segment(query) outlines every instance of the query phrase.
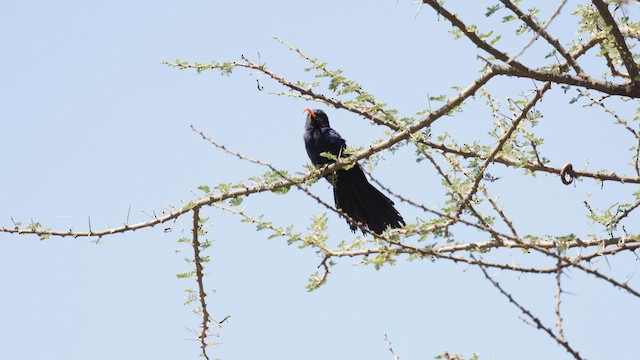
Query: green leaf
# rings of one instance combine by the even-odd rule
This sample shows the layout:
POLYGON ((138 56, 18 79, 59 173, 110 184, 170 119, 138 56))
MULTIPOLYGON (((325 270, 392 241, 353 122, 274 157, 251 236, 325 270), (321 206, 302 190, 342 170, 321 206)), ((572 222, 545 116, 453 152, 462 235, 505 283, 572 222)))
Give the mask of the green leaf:
POLYGON ((485 14, 486 17, 490 17, 491 16, 501 8, 502 7, 498 4, 494 5, 489 7, 487 7, 487 11, 485 14))
POLYGON ((243 201, 243 197, 234 197, 236 198, 232 198, 229 200, 229 204, 234 207, 240 206, 241 205, 243 201))
POLYGON ((201 185, 197 187, 197 189, 203 192, 208 195, 211 195, 211 191, 209 186, 205 185, 201 185))

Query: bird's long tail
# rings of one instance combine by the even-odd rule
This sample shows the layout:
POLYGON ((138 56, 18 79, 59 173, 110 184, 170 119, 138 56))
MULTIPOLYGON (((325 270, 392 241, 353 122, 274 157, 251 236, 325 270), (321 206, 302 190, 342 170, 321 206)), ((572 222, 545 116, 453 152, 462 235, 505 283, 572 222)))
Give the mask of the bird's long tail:
MULTIPOLYGON (((369 183, 360 167, 356 164, 354 167, 348 170, 338 171, 334 184, 334 198, 336 207, 340 209, 353 220, 362 224, 375 233, 380 234, 388 227, 395 228, 399 228, 405 224, 403 218, 395 208, 392 200, 391 200, 369 183)), ((355 232, 357 227, 354 223, 349 223, 351 230, 355 232)))

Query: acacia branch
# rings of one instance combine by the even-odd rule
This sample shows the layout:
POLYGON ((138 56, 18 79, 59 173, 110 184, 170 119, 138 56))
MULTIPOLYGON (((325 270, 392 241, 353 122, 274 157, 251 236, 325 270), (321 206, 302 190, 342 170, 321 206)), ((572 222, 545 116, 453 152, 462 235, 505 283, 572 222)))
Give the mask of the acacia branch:
MULTIPOLYGON (((524 13, 514 4, 509 0, 500 0, 503 4, 536 33, 536 35, 532 40, 530 44, 536 40, 538 36, 541 36, 559 52, 565 59, 568 64, 575 70, 577 75, 582 77, 582 76, 586 75, 572 55, 564 49, 564 48, 557 39, 551 36, 546 30, 546 29, 553 19, 559 12, 566 2, 566 0, 560 3, 560 4, 549 19, 541 26, 536 23, 530 15, 524 13)), ((525 51, 526 47, 521 52, 521 53, 525 51)), ((513 57, 517 58, 519 54, 513 57)))
POLYGON ((491 68, 495 73, 511 77, 527 78, 540 81, 576 86, 594 90, 611 95, 616 95, 633 98, 640 98, 640 87, 629 84, 621 85, 606 81, 597 80, 590 77, 582 77, 566 74, 562 74, 555 72, 544 70, 534 70, 530 69, 522 70, 511 67, 500 65, 492 65, 491 68))
MULTIPOLYGON (((544 172, 552 174, 560 175, 563 169, 536 163, 527 162, 523 164, 519 159, 512 159, 505 156, 498 155, 494 157, 493 162, 501 164, 510 167, 522 168, 534 172, 544 172)), ((610 181, 614 182, 640 184, 640 177, 633 177, 618 175, 614 173, 579 171, 574 170, 575 177, 591 178, 600 181, 610 181)), ((442 152, 457 155, 466 158, 476 158, 482 160, 486 160, 487 156, 472 151, 468 151, 451 147, 444 144, 432 142, 428 140, 420 141, 430 147, 442 152)))
POLYGON ((558 340, 561 341, 566 342, 563 329, 562 322, 563 322, 560 309, 562 289, 561 285, 562 269, 561 262, 559 259, 557 263, 556 282, 556 294, 555 296, 556 300, 555 304, 556 324, 556 328, 558 332, 558 340))
POLYGON ((198 285, 200 305, 202 312, 202 316, 201 331, 198 337, 200 341, 201 352, 202 356, 209 360, 209 357, 207 353, 207 339, 209 332, 209 324, 211 319, 207 308, 207 304, 205 298, 207 295, 204 289, 203 270, 202 260, 200 256, 200 247, 201 245, 198 238, 201 230, 199 213, 200 207, 194 207, 193 212, 192 245, 194 253, 193 259, 194 259, 196 275, 196 281, 198 285))
POLYGON ((423 0, 423 3, 429 5, 439 14, 445 17, 451 24, 457 28, 471 41, 479 48, 490 54, 490 55, 516 69, 523 71, 528 70, 528 68, 503 52, 500 51, 483 40, 477 35, 474 29, 470 28, 456 16, 443 7, 438 0, 423 0))
POLYGON ((485 277, 503 296, 507 298, 509 302, 515 306, 528 318, 535 324, 537 328, 542 330, 546 333, 568 352, 577 360, 581 360, 583 359, 579 354, 577 350, 573 349, 565 339, 562 339, 554 333, 552 329, 544 325, 539 318, 517 301, 516 301, 514 297, 506 291, 503 288, 496 280, 491 277, 483 266, 479 266, 480 269, 485 277))
POLYGON ((430 208, 411 199, 393 191, 388 187, 383 184, 369 173, 365 172, 371 181, 393 196, 397 198, 402 202, 413 206, 425 212, 431 213, 441 218, 445 218, 449 220, 445 225, 439 225, 431 227, 427 229, 419 229, 424 232, 432 232, 444 227, 453 225, 455 223, 460 223, 478 230, 489 233, 495 237, 513 240, 517 237, 517 235, 511 236, 496 231, 490 227, 486 226, 487 225, 472 222, 460 217, 456 217, 452 215, 436 209, 430 208))
POLYGON ((591 100, 592 104, 596 104, 600 106, 604 111, 614 117, 617 123, 625 127, 625 129, 633 135, 636 140, 640 140, 640 134, 636 130, 632 128, 626 120, 620 116, 615 111, 610 108, 604 103, 604 99, 597 99, 588 92, 582 90, 578 90, 581 96, 587 97, 591 100))
POLYGON ((526 106, 522 109, 520 114, 513 122, 510 127, 500 139, 498 143, 490 154, 479 168, 475 179, 470 191, 469 192, 461 203, 458 210, 457 215, 459 215, 469 203, 477 191, 480 183, 484 176, 484 172, 495 157, 502 149, 505 143, 510 140, 513 134, 518 128, 521 121, 525 119, 529 112, 542 97, 545 92, 551 88, 551 83, 547 82, 541 88, 536 91, 536 95, 533 98, 527 102, 526 106))
POLYGON ((349 224, 355 226, 364 233, 374 236, 380 236, 369 229, 361 223, 352 218, 340 209, 327 203, 311 192, 307 187, 302 185, 287 175, 282 171, 277 169, 271 164, 267 162, 249 157, 238 152, 228 148, 223 144, 218 143, 198 129, 191 125, 191 129, 211 144, 228 154, 236 157, 242 160, 266 167, 279 176, 285 181, 293 181, 296 188, 300 190, 326 208, 346 219, 349 224))
POLYGON ((619 27, 619 29, 622 35, 625 37, 634 38, 632 39, 640 40, 640 31, 636 30, 637 29, 632 29, 626 26, 624 27, 619 27))
MULTIPOLYGON (((449 188, 453 193, 452 198, 453 198, 461 203, 464 201, 464 194, 457 190, 450 177, 430 154, 422 150, 422 153, 432 164, 449 188)), ((478 226, 484 228, 487 232, 491 234, 496 242, 501 242, 501 236, 488 224, 480 213, 476 210, 474 206, 470 205, 467 208, 472 215, 478 220, 478 226)), ((447 215, 448 221, 441 225, 437 225, 437 228, 447 229, 456 223, 461 220, 461 210, 453 215, 447 215)), ((459 208, 463 208, 461 204, 459 208)))
POLYGON ((610 33, 613 37, 623 63, 629 74, 631 79, 631 83, 634 84, 640 81, 640 75, 638 67, 633 58, 633 55, 629 49, 621 32, 615 20, 608 9, 608 5, 602 0, 592 0, 592 2, 600 14, 604 22, 610 29, 610 33))
MULTIPOLYGON (((0 227, 0 232, 20 234, 33 234, 41 236, 99 237, 136 230, 154 226, 175 219, 197 207, 208 206, 216 202, 263 192, 268 192, 290 187, 303 182, 332 173, 347 166, 351 166, 357 161, 371 156, 409 138, 415 133, 430 125, 437 120, 450 112, 495 76, 495 72, 488 70, 466 88, 438 109, 419 121, 398 132, 385 141, 375 144, 364 150, 358 152, 348 158, 341 158, 317 171, 310 171, 299 177, 291 179, 253 187, 247 187, 224 193, 204 197, 164 216, 156 217, 152 220, 132 225, 126 224, 120 227, 96 231, 59 231, 50 229, 32 228, 12 228, 0 227)), ((271 74, 276 78, 280 78, 261 65, 254 68, 262 71, 266 74, 271 74)), ((197 68, 196 66, 180 64, 171 65, 184 68, 197 68)), ((237 66, 253 68, 252 65, 234 63, 237 66)))

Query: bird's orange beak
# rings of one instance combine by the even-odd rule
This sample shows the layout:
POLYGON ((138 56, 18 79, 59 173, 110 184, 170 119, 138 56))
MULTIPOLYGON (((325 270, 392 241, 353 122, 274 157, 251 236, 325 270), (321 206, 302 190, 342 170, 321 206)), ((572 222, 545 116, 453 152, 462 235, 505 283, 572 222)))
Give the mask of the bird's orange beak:
POLYGON ((315 118, 315 113, 313 112, 314 111, 308 108, 306 108, 302 111, 304 112, 308 112, 309 113, 309 117, 310 116, 313 118, 315 118))

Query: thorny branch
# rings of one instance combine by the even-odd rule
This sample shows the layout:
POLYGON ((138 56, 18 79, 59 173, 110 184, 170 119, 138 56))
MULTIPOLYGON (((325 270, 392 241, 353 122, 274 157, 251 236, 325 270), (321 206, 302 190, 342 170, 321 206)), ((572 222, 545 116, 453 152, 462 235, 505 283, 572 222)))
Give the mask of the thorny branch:
POLYGON ((525 307, 522 305, 509 293, 491 276, 488 273, 484 266, 480 265, 479 267, 485 277, 503 296, 507 298, 509 302, 515 306, 530 320, 535 324, 536 328, 541 330, 546 333, 567 351, 577 360, 581 360, 583 359, 575 349, 562 337, 554 333, 552 329, 544 325, 541 320, 525 307))
POLYGON ((566 60, 569 65, 574 68, 574 69, 579 76, 585 74, 584 72, 570 53, 566 51, 556 38, 552 37, 546 30, 550 24, 560 12, 568 0, 562 0, 554 12, 542 26, 539 26, 535 20, 529 15, 524 13, 509 0, 501 0, 505 7, 512 11, 517 17, 523 21, 535 32, 535 36, 531 40, 520 52, 512 57, 512 59, 516 59, 519 57, 541 36, 559 52, 566 60))
POLYGON ((480 183, 484 177, 485 171, 494 158, 502 149, 505 143, 511 138, 523 119, 525 119, 529 112, 542 97, 545 92, 551 88, 551 83, 547 81, 542 88, 537 90, 535 96, 530 100, 517 118, 513 122, 508 130, 500 139, 498 143, 490 154, 484 161, 478 170, 476 177, 470 191, 462 201, 457 212, 456 216, 460 215, 464 209, 469 203, 477 191, 480 183))
POLYGON ((423 0, 423 3, 429 5, 439 14, 445 17, 451 24, 457 28, 471 41, 479 48, 483 50, 497 59, 520 71, 530 71, 527 67, 496 48, 480 38, 474 28, 468 26, 455 15, 447 10, 438 0, 423 0))
POLYGON ((396 355, 394 349, 393 351, 393 346, 390 340, 389 340, 387 335, 385 333, 385 341, 387 344, 390 352, 393 358, 393 360, 399 360, 399 357, 396 355))
POLYGON ((606 25, 610 28, 610 32, 614 39, 622 60, 630 76, 632 85, 640 81, 640 75, 638 67, 633 58, 633 55, 629 49, 621 32, 615 20, 608 9, 608 5, 602 0, 592 0, 593 5, 596 7, 606 25))
POLYGON ((561 283, 562 274, 563 274, 560 260, 558 260, 557 267, 558 269, 556 273, 556 301, 555 305, 556 323, 556 327, 558 335, 557 336, 559 341, 566 341, 564 334, 562 323, 562 317, 560 309, 561 303, 562 288, 561 283))
MULTIPOLYGON (((624 289, 637 296, 639 295, 625 283, 621 283, 611 278, 577 264, 581 258, 571 259, 557 257, 564 262, 553 269, 527 268, 512 265, 491 263, 447 254, 448 252, 471 251, 481 251, 491 248, 498 248, 502 247, 534 249, 546 254, 550 252, 546 250, 555 248, 559 245, 555 242, 539 243, 524 243, 521 239, 517 238, 509 242, 488 242, 483 244, 477 243, 466 244, 466 246, 459 246, 435 248, 434 247, 420 248, 403 244, 385 235, 380 236, 369 233, 385 241, 396 248, 373 248, 362 250, 346 251, 329 249, 323 242, 311 242, 325 254, 321 265, 325 271, 321 279, 317 282, 316 286, 320 286, 326 281, 329 271, 327 260, 332 257, 342 257, 367 256, 375 254, 392 253, 396 255, 403 254, 419 254, 425 257, 429 256, 477 265, 481 264, 490 267, 521 272, 542 273, 551 273, 567 266, 575 266, 582 270, 624 289)), ((238 215, 249 221, 258 225, 259 229, 271 229, 277 236, 288 237, 290 242, 305 241, 302 237, 280 227, 276 227, 267 221, 253 217, 242 211, 214 204, 215 206, 238 215)), ((635 250, 640 244, 630 239, 615 239, 607 240, 600 239, 596 240, 586 241, 579 240, 567 242, 562 245, 568 248, 578 247, 585 248, 592 246, 606 246, 610 244, 625 244, 629 250, 635 250)), ((340 214, 340 211, 322 201, 314 195, 309 194, 326 207, 340 214)), ((489 228, 488 231, 506 238, 511 238, 507 235, 499 234, 489 228)), ((623 248, 607 250, 607 253, 617 253, 623 248)), ((588 257, 590 259, 601 254, 595 254, 588 257)), ((232 154, 236 154, 229 150, 224 150, 232 154)))
MULTIPOLYGON (((640 298, 640 293, 626 282, 617 280, 590 264, 595 259, 627 252, 635 253, 640 247, 640 236, 632 234, 582 237, 571 234, 566 236, 521 236, 517 226, 485 186, 489 169, 496 164, 537 174, 545 173, 571 177, 627 184, 640 184, 640 137, 637 130, 603 102, 606 97, 640 99, 639 72, 626 38, 640 39, 639 31, 634 28, 618 26, 605 1, 592 0, 614 43, 620 58, 602 51, 612 75, 622 75, 615 69, 622 61, 631 81, 615 83, 588 73, 578 64, 578 59, 604 40, 594 28, 592 37, 569 50, 551 33, 548 26, 567 2, 563 0, 546 23, 541 25, 511 0, 499 1, 536 35, 519 53, 512 57, 484 39, 474 26, 465 22, 441 1, 423 0, 479 49, 489 55, 484 72, 442 106, 418 119, 403 121, 396 116, 396 111, 388 108, 353 83, 342 83, 358 101, 346 101, 340 92, 327 93, 307 84, 291 81, 268 68, 264 63, 241 56, 239 61, 226 63, 194 64, 178 61, 165 64, 181 69, 230 71, 237 68, 246 69, 273 80, 289 91, 285 95, 322 103, 350 112, 388 129, 388 138, 333 164, 292 177, 266 161, 255 159, 227 148, 193 127, 203 138, 230 155, 267 168, 279 176, 279 180, 248 187, 243 185, 227 190, 209 194, 186 204, 154 216, 151 220, 129 225, 128 217, 123 226, 110 229, 81 231, 49 229, 32 221, 30 226, 0 227, 0 232, 16 234, 33 234, 43 237, 102 237, 153 227, 193 212, 192 245, 203 318, 199 338, 203 356, 208 359, 206 341, 212 321, 206 306, 199 238, 201 231, 199 211, 203 206, 216 206, 278 236, 312 247, 319 253, 323 274, 315 279, 312 287, 318 287, 327 281, 332 258, 357 258, 379 266, 402 254, 414 259, 438 259, 478 266, 494 287, 540 329, 551 337, 576 359, 582 359, 577 350, 570 346, 564 335, 561 310, 562 278, 565 269, 578 269, 640 298), (327 209, 348 219, 348 216, 310 191, 308 184, 323 176, 396 147, 410 143, 440 177, 449 199, 455 206, 438 209, 391 189, 368 174, 381 188, 422 215, 402 229, 375 234, 361 227, 364 236, 334 247, 323 237, 326 230, 317 220, 309 235, 294 232, 292 228, 277 225, 232 206, 223 205, 228 200, 295 187, 327 209), (505 151, 506 145, 521 139, 523 127, 534 107, 553 86, 560 87, 576 86, 580 94, 602 108, 635 137, 636 145, 634 175, 619 175, 613 172, 577 170, 570 164, 557 168, 544 161, 535 142, 528 141, 535 155, 505 151), (542 86, 536 85, 534 96, 526 101, 503 128, 495 143, 482 149, 431 139, 429 131, 434 123, 452 114, 497 78, 516 78, 544 82, 542 86), (514 272, 555 275, 556 287, 555 299, 556 332, 544 324, 487 273, 489 268, 514 272), (516 60, 539 36, 564 58, 564 63, 545 68, 534 68, 516 60), (494 260, 477 254, 512 254, 515 249, 536 252, 547 261, 530 265, 494 260), (453 230, 463 228, 476 231, 479 235, 461 241, 452 237, 453 230), (474 200, 487 199, 489 211, 503 222, 498 226, 474 200), (606 96, 598 100, 589 91, 598 91, 606 96), (468 188, 458 187, 459 179, 468 180, 468 188), (572 249, 578 251, 574 256, 567 253, 572 249)), ((319 76, 341 83, 340 73, 283 41, 276 39, 303 58, 319 76)), ((640 200, 635 199, 610 218, 606 224, 613 227, 628 218, 640 205, 640 200)), ((497 105, 491 105, 494 114, 500 113, 497 105)), ((597 216, 596 210, 589 208, 592 217, 597 216)), ((386 336, 393 358, 397 358, 386 336)), ((258 90, 265 88, 258 81, 258 90)))
POLYGON ((199 235, 201 231, 199 211, 200 211, 200 207, 195 207, 193 211, 192 245, 194 253, 193 257, 196 271, 196 279, 198 286, 200 305, 202 316, 201 331, 198 337, 199 337, 202 356, 209 360, 209 357, 207 353, 207 338, 209 334, 209 326, 211 319, 207 308, 207 304, 205 299, 207 295, 206 291, 204 289, 203 271, 202 260, 200 256, 200 249, 201 245, 199 241, 199 235))

